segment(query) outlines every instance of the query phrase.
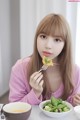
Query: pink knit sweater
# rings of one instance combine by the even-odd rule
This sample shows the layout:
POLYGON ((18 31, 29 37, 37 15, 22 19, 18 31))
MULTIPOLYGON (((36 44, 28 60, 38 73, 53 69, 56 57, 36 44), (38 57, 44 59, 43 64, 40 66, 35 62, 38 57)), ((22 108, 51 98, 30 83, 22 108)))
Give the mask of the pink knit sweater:
MULTIPOLYGON (((32 88, 31 90, 27 79, 27 74, 26 76, 28 67, 28 63, 30 59, 29 57, 27 58, 18 60, 14 66, 12 68, 11 76, 9 84, 10 90, 9 97, 9 101, 12 102, 18 101, 27 102, 33 105, 39 104, 42 100, 43 96, 41 95, 40 99, 39 97, 38 99, 36 95, 33 90, 32 88)), ((75 86, 74 90, 72 94, 72 95, 69 96, 67 100, 69 102, 72 104, 72 96, 77 93, 80 93, 80 70, 78 66, 77 67, 76 65, 73 79, 75 86)), ((51 96, 53 96, 57 98, 59 98, 60 97, 62 93, 64 88, 62 84, 61 85, 58 90, 51 94, 51 96)))

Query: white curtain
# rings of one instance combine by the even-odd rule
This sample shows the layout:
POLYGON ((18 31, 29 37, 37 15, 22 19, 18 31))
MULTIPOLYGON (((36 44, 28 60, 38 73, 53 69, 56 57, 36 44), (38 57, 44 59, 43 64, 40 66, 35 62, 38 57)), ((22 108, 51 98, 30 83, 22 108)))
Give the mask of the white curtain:
POLYGON ((17 59, 25 57, 30 55, 31 53, 32 55, 33 47, 34 37, 36 28, 41 19, 46 15, 50 13, 59 13, 63 15, 68 21, 70 25, 71 29, 72 36, 73 48, 74 53, 75 53, 76 33, 77 7, 77 2, 68 2, 68 0, 0 0, 0 96, 7 91, 9 87, 8 86, 10 77, 10 73, 12 65, 16 62, 17 59))
POLYGON ((75 59, 76 65, 77 63, 80 67, 80 3, 78 3, 77 10, 77 22, 76 29, 77 27, 76 34, 76 38, 75 51, 75 59))

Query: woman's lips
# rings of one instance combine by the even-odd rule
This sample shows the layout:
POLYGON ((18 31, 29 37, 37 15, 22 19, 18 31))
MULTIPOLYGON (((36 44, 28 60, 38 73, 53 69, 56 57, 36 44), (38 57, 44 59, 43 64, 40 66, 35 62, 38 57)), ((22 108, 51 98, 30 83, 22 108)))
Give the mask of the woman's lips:
POLYGON ((51 56, 52 54, 52 53, 45 51, 43 51, 43 55, 46 56, 51 56))

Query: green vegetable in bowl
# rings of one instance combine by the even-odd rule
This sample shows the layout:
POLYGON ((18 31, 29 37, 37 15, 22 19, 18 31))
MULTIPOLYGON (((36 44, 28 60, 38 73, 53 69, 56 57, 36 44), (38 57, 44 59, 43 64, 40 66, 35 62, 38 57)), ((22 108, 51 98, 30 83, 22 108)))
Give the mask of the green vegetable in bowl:
POLYGON ((51 112, 65 112, 70 110, 70 108, 61 100, 63 99, 58 99, 54 97, 51 97, 50 101, 46 102, 43 107, 44 110, 51 112))

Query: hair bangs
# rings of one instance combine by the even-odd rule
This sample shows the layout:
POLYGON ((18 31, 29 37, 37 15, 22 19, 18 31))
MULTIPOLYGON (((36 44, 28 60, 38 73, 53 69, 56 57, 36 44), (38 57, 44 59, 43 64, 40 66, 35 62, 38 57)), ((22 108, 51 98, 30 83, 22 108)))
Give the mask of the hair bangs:
POLYGON ((61 20, 62 19, 56 18, 52 17, 54 18, 52 18, 48 21, 45 22, 44 20, 44 23, 41 24, 38 32, 38 35, 42 33, 47 34, 45 35, 49 35, 53 37, 60 37, 64 40, 66 40, 67 32, 67 27, 64 22, 63 24, 61 20))

